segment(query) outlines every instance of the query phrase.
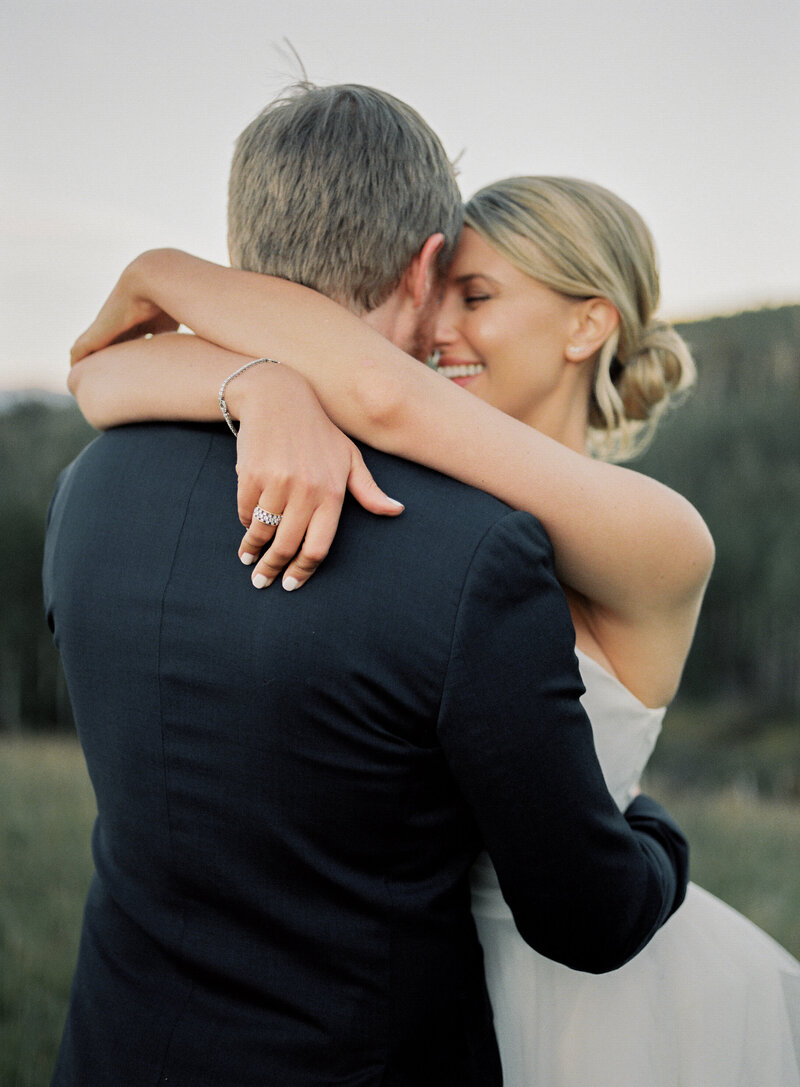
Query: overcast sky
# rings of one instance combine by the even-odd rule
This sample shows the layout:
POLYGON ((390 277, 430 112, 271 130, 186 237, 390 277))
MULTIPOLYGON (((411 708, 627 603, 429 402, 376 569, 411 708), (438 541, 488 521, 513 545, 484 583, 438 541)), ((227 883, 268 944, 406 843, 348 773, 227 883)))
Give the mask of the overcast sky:
POLYGON ((225 193, 233 140, 259 109, 299 72, 282 40, 289 38, 314 82, 360 82, 380 87, 413 104, 438 131, 450 156, 459 156, 464 194, 499 177, 520 173, 554 173, 591 178, 617 191, 642 212, 655 234, 661 256, 664 313, 685 318, 800 299, 799 0, 675 0, 668 5, 621 0, 588 3, 577 0, 406 0, 402 3, 320 0, 5 0, 0 14, 2 119, 0 387, 63 387, 69 345, 91 318, 125 263, 146 247, 172 245, 225 262, 225 193))

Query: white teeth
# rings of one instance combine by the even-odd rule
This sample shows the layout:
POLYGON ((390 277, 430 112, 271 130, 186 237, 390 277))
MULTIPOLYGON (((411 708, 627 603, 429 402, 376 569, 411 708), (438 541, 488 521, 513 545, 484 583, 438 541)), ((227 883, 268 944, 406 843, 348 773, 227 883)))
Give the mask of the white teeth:
POLYGON ((476 376, 484 371, 486 367, 482 364, 457 364, 453 365, 439 365, 437 368, 439 373, 446 377, 451 378, 476 376))

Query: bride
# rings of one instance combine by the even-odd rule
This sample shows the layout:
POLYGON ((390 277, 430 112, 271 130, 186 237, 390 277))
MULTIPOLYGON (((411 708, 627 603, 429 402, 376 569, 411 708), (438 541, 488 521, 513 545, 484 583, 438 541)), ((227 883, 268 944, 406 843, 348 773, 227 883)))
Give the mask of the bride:
MULTIPOLYGON (((247 529, 239 551, 257 587, 265 588, 283 572, 284 589, 298 589, 325 558, 346 486, 375 513, 398 512, 368 476, 356 448, 329 421, 363 441, 459 478, 539 517, 551 536, 574 623, 587 709, 608 788, 622 809, 633 797, 681 675, 714 554, 704 522, 684 499, 653 481, 614 463, 642 448, 671 397, 692 384, 695 367, 676 330, 656 318, 659 289, 653 241, 639 216, 619 198, 594 184, 567 179, 525 177, 499 182, 480 191, 466 206, 466 223, 437 319, 438 375, 407 358, 355 316, 308 289, 257 274, 222 268, 174 251, 152 251, 128 267, 92 327, 75 343, 70 385, 89 421, 100 427, 147 419, 219 419, 216 388, 263 349, 289 366, 252 365, 226 387, 227 408, 239 421, 239 513, 247 529), (277 530, 252 519, 255 504, 285 513, 277 530), (180 320, 198 335, 114 340, 175 327, 180 320)), ((473 873, 473 911, 481 939, 506 1083, 513 1087, 751 1087, 800 1085, 800 964, 745 918, 693 884, 681 909, 632 962, 603 977, 578 973, 538 956, 517 934, 486 856, 473 873)))

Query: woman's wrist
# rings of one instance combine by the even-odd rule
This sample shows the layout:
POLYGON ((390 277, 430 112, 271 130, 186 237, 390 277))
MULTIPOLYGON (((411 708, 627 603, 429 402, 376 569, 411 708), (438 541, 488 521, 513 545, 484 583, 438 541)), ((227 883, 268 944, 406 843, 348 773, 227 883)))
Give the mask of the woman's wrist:
POLYGON ((287 398, 300 396, 304 390, 314 395, 309 384, 302 376, 288 366, 264 365, 251 366, 237 375, 226 388, 225 398, 229 412, 232 418, 241 422, 255 416, 263 417, 265 410, 269 413, 287 402, 287 398))
POLYGON ((230 430, 236 435, 237 429, 232 418, 227 401, 227 391, 231 383, 255 367, 264 364, 280 365, 279 360, 272 359, 267 357, 262 357, 247 362, 228 375, 221 384, 218 396, 220 409, 230 430))

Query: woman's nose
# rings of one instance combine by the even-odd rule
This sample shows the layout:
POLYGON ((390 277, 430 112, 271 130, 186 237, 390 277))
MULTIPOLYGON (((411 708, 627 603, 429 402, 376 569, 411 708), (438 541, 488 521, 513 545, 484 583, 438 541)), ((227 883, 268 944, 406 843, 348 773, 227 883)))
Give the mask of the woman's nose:
POLYGON ((439 310, 434 333, 434 340, 436 348, 441 350, 450 345, 455 341, 457 335, 453 318, 452 304, 446 296, 439 310))

